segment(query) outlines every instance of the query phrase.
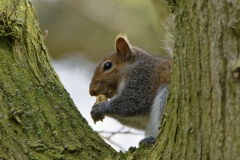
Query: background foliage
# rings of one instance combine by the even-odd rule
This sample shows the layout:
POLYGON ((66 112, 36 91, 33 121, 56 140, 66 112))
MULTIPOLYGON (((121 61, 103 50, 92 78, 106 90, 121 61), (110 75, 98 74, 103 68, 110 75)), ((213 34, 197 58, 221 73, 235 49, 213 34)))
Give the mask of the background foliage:
POLYGON ((156 54, 164 54, 161 44, 161 40, 163 39, 162 22, 166 17, 168 13, 168 8, 166 0, 155 1, 135 0, 128 1, 114 0, 115 1, 107 0, 31 0, 36 10, 41 29, 44 35, 44 30, 48 30, 48 36, 44 42, 49 50, 49 54, 54 58, 57 58, 62 55, 70 53, 79 53, 84 54, 89 59, 93 61, 97 61, 114 49, 114 41, 116 36, 120 33, 127 33, 132 44, 133 44, 156 54))

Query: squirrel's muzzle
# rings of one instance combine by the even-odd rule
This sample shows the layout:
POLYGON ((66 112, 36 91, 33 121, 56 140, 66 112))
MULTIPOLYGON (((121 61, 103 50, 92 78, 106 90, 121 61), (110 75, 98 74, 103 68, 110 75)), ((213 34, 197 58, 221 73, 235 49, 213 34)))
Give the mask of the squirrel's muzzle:
POLYGON ((96 94, 94 90, 93 89, 91 90, 90 88, 89 94, 92 96, 96 96, 96 94))

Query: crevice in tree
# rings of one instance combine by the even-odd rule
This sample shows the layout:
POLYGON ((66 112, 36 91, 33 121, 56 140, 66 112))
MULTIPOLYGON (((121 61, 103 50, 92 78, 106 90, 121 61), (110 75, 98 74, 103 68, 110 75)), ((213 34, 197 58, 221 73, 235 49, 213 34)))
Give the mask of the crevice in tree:
POLYGON ((220 55, 222 55, 222 72, 220 78, 220 83, 222 95, 221 96, 221 115, 222 135, 223 133, 221 149, 222 150, 223 158, 224 160, 225 146, 225 137, 226 139, 225 129, 226 129, 225 125, 226 121, 225 123, 226 115, 225 117, 226 109, 227 94, 226 90, 227 84, 226 85, 227 68, 227 60, 224 56, 224 52, 223 43, 224 43, 223 38, 223 34, 219 40, 219 47, 220 55))
POLYGON ((175 144, 177 142, 178 132, 178 126, 177 126, 175 131, 174 140, 175 144))

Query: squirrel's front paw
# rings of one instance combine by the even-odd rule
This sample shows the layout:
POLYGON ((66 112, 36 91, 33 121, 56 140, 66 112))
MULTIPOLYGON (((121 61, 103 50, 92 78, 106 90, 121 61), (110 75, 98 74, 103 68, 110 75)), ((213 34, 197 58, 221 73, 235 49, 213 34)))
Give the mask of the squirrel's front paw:
POLYGON ((101 120, 101 121, 105 118, 104 111, 104 102, 97 104, 93 106, 91 112, 91 116, 94 121, 95 124, 96 122, 101 120))
POLYGON ((156 142, 156 138, 152 137, 154 136, 151 136, 147 137, 143 139, 139 142, 139 144, 143 144, 150 145, 155 143, 156 142))

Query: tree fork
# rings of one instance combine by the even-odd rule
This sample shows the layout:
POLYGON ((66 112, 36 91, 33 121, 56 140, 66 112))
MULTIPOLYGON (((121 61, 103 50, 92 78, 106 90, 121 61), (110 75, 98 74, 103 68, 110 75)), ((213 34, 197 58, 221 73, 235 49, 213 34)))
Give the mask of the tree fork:
POLYGON ((9 0, 1 0, 0 5, 0 10, 8 12, 1 13, 0 20, 1 29, 0 38, 0 126, 0 158, 5 159, 87 159, 91 158, 96 159, 239 159, 240 133, 240 112, 239 108, 240 100, 239 64, 240 32, 239 24, 240 4, 236 1, 207 1, 203 0, 185 1, 168 0, 176 16, 176 42, 175 47, 172 80, 168 102, 160 126, 160 132, 156 144, 152 146, 141 146, 137 149, 132 147, 124 155, 120 152, 117 156, 115 151, 107 145, 95 134, 82 117, 60 82, 49 61, 46 48, 43 44, 35 14, 30 3, 26 0, 20 0, 17 8, 18 14, 12 11, 11 19, 3 18, 6 13, 11 13, 14 3, 9 0))

